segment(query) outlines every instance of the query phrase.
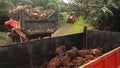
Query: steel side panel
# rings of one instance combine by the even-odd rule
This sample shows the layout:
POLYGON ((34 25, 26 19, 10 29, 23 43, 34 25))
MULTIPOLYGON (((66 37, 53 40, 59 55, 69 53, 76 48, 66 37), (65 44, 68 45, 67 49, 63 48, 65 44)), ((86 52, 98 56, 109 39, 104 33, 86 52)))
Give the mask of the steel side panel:
MULTIPOLYGON (((91 68, 91 64, 88 64, 83 67, 82 68, 91 68)), ((81 68, 81 67, 80 68, 81 68)))
POLYGON ((91 64, 92 67, 90 68, 104 68, 104 57, 100 57, 99 59, 92 63, 91 64))
POLYGON ((105 59, 105 68, 116 68, 116 54, 114 52, 114 54, 105 59))
POLYGON ((120 48, 117 49, 110 52, 95 60, 94 60, 91 62, 82 67, 79 68, 119 68, 120 66, 120 48))
POLYGON ((120 47, 117 52, 117 68, 120 68, 120 47))

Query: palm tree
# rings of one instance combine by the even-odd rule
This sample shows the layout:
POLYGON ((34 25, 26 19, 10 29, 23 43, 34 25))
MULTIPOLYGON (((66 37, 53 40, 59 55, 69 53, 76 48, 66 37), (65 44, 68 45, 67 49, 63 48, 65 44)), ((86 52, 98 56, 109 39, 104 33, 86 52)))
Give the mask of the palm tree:
POLYGON ((68 4, 72 5, 72 8, 71 9, 75 8, 74 11, 78 13, 76 14, 80 14, 78 15, 83 16, 84 19, 88 22, 94 22, 96 26, 97 25, 98 26, 102 24, 100 23, 104 23, 107 19, 108 17, 109 19, 109 17, 114 15, 112 11, 111 12, 111 8, 120 8, 116 5, 115 0, 71 0, 73 1, 68 4))
POLYGON ((89 21, 89 20, 92 20, 94 23, 96 28, 101 29, 102 28, 103 30, 104 26, 108 25, 109 24, 110 27, 111 23, 107 21, 108 20, 108 18, 111 18, 114 15, 113 12, 111 11, 111 8, 115 8, 118 9, 119 7, 114 3, 114 0, 103 0, 103 1, 97 3, 98 4, 98 6, 92 6, 96 8, 93 8, 93 11, 90 12, 90 17, 87 19, 89 21), (103 28, 102 27, 103 27, 103 28))

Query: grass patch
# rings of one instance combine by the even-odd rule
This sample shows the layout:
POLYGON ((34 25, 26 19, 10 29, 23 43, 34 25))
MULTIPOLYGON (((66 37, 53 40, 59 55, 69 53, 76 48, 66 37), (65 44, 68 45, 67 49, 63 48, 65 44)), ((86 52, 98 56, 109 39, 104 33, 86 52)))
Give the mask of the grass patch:
POLYGON ((68 30, 68 34, 73 34, 83 32, 84 25, 85 26, 86 26, 88 30, 93 30, 94 28, 90 23, 86 23, 84 19, 81 17, 79 17, 73 25, 73 26, 70 30, 69 32, 68 30))
POLYGON ((7 33, 1 32, 0 33, 0 46, 7 43, 8 37, 7 33))

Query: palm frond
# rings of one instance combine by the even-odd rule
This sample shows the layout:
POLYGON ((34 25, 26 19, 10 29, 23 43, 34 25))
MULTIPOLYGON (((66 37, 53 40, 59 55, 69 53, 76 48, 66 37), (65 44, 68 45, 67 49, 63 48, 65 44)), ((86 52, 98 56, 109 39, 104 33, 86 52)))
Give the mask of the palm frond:
POLYGON ((110 10, 105 6, 102 8, 101 7, 101 11, 105 14, 109 13, 110 15, 114 15, 112 11, 110 10))
POLYGON ((46 7, 49 8, 55 8, 56 10, 57 6, 55 3, 51 2, 47 4, 46 7))

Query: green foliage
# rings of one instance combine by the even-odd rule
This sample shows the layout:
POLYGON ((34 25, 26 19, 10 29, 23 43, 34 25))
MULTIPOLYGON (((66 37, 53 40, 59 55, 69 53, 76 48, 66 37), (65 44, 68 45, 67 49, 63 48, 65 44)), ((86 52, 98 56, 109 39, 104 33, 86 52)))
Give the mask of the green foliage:
POLYGON ((8 39, 7 33, 0 32, 0 38, 5 39, 3 40, 8 39))
POLYGON ((6 1, 2 0, 0 2, 0 17, 5 16, 9 16, 8 13, 11 8, 10 4, 6 1))
POLYGON ((120 3, 120 1, 116 0, 71 0, 71 2, 69 2, 69 6, 70 4, 69 9, 70 7, 71 11, 75 11, 76 12, 78 16, 83 16, 84 19, 88 21, 86 22, 90 22, 94 23, 95 26, 99 26, 101 24, 105 22, 106 22, 106 21, 109 17, 114 15, 112 11, 111 12, 111 8, 119 9, 118 8, 120 7, 118 3, 120 3), (98 24, 99 22, 99 25, 98 24))
POLYGON ((86 23, 86 21, 82 18, 84 17, 79 17, 73 25, 73 26, 68 33, 69 34, 73 34, 83 32, 83 28, 86 26, 88 29, 89 30, 93 30, 94 28, 90 23, 86 23))
POLYGON ((59 16, 58 20, 58 24, 62 24, 67 22, 68 16, 69 14, 66 12, 59 12, 59 14, 58 18, 59 16))
POLYGON ((4 17, 2 16, 10 18, 9 17, 9 11, 10 11, 16 8, 17 6, 22 5, 29 4, 33 5, 33 7, 41 9, 52 9, 56 10, 60 12, 63 10, 66 10, 64 8, 66 7, 64 5, 66 4, 62 1, 64 0, 0 0, 0 17, 4 17))
POLYGON ((9 39, 7 33, 0 32, 0 45, 6 44, 8 39, 9 39))
POLYGON ((9 11, 13 10, 13 9, 17 7, 15 6, 21 5, 23 3, 28 3, 30 1, 20 0, 22 1, 18 0, 0 0, 0 17, 9 17, 9 11))
POLYGON ((52 3, 47 4, 46 7, 50 9, 57 9, 57 5, 51 2, 52 3))
POLYGON ((118 9, 120 6, 120 0, 67 0, 69 1, 68 3, 64 3, 64 1, 62 0, 0 0, 0 14, 1 12, 0 16, 2 17, 3 16, 8 17, 9 15, 9 11, 14 9, 15 7, 19 5, 30 4, 37 8, 42 9, 53 9, 59 11, 60 20, 62 20, 61 18, 65 16, 64 14, 60 14, 63 13, 60 11, 67 12, 75 11, 77 16, 82 16, 87 22, 91 22, 94 23, 95 26, 98 26, 104 22, 105 22, 108 17, 109 19, 109 17, 114 15, 112 11, 111 12, 111 8, 113 8, 118 9), (97 24, 99 23, 99 25, 97 24))
POLYGON ((66 19, 68 17, 68 13, 66 12, 60 12, 59 16, 61 20, 64 19, 66 19))

